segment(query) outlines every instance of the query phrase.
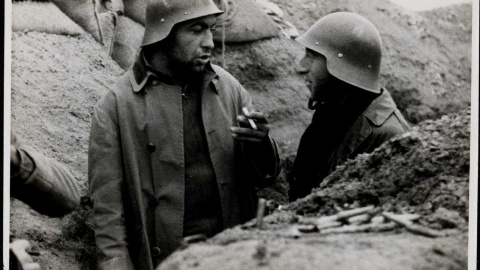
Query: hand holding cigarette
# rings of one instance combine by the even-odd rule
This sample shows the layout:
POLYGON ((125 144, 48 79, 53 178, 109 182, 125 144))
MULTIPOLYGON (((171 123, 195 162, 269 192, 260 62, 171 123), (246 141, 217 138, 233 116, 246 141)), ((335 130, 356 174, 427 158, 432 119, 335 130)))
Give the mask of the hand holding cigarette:
POLYGON ((269 129, 268 122, 266 118, 263 113, 259 112, 255 112, 254 110, 249 111, 247 107, 242 108, 243 115, 238 115, 237 120, 240 126, 235 126, 231 127, 232 137, 235 139, 246 142, 260 143, 263 140, 268 136, 269 129))
MULTIPOLYGON (((247 119, 252 129, 257 130, 258 130, 258 128, 255 123, 254 120, 251 119, 247 117, 247 119)), ((245 116, 250 116, 250 112, 249 112, 247 107, 243 107, 242 110, 245 116)))

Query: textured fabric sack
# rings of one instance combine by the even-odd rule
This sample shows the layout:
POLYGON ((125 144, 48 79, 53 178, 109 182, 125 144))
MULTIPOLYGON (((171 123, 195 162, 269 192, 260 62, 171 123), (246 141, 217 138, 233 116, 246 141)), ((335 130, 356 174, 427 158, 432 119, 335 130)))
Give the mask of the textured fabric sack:
POLYGON ((102 40, 100 32, 98 23, 96 17, 94 0, 52 0, 52 2, 58 6, 58 8, 79 25, 88 32, 98 41, 102 40))
POLYGON ((113 44, 112 54, 111 56, 119 65, 122 69, 127 70, 132 66, 138 53, 142 40, 145 28, 140 24, 125 16, 118 16, 117 24, 114 32, 115 36, 113 44))
POLYGON ((262 7, 253 1, 251 0, 216 0, 217 5, 227 13, 222 14, 219 18, 217 30, 214 34, 214 41, 222 41, 223 37, 222 21, 225 21, 225 36, 224 41, 228 43, 249 42, 262 39, 271 38, 279 35, 280 29, 267 14, 262 11, 262 7))
POLYGON ((124 15, 129 17, 135 21, 145 26, 145 14, 148 1, 149 0, 124 0, 124 15))
POLYGON ((34 2, 27 1, 23 2, 13 2, 12 7, 12 31, 34 31, 62 35, 78 36, 84 33, 83 29, 62 12, 57 6, 52 3, 44 2, 34 2))

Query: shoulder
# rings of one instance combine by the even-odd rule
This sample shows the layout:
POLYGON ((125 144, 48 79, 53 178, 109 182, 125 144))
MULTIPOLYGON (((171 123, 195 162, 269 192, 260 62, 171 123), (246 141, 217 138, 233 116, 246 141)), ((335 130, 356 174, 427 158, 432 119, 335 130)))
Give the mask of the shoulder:
POLYGON ((218 91, 228 95, 229 96, 233 96, 235 100, 241 100, 249 102, 250 100, 250 96, 248 92, 234 76, 219 66, 211 64, 212 68, 218 76, 213 82, 218 91))
POLYGON ((124 99, 133 93, 129 77, 131 71, 129 71, 118 77, 116 81, 107 91, 97 103, 95 107, 103 107, 107 106, 108 107, 114 106, 120 99, 124 99))
POLYGON ((116 83, 112 85, 102 97, 98 101, 94 108, 94 117, 95 119, 103 117, 107 117, 113 120, 118 118, 118 109, 124 107, 125 100, 129 100, 128 96, 133 94, 129 78, 129 73, 127 72, 121 76, 117 78, 116 83))
POLYGON ((380 125, 372 125, 372 137, 377 138, 384 140, 387 140, 394 136, 402 134, 406 132, 410 129, 407 123, 403 119, 403 117, 399 117, 395 111, 380 125))
POLYGON ((231 74, 227 71, 221 67, 217 65, 213 64, 211 64, 212 68, 219 78, 219 80, 223 80, 234 83, 238 83, 239 84, 238 80, 234 78, 232 74, 231 74))

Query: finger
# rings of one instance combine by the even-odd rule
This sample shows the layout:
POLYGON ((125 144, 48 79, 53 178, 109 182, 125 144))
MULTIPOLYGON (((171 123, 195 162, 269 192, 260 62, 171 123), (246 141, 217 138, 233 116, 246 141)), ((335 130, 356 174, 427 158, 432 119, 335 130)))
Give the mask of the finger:
POLYGON ((236 134, 232 134, 232 137, 237 140, 243 142, 260 143, 261 143, 262 140, 258 138, 247 137, 239 136, 236 134))
POLYGON ((14 241, 9 245, 17 248, 25 249, 30 248, 30 242, 28 240, 22 239, 18 239, 14 241))
POLYGON ((268 121, 266 117, 263 113, 259 112, 251 112, 247 115, 245 115, 247 118, 252 119, 260 123, 267 123, 268 121))
POLYGON ((254 137, 259 138, 263 138, 267 136, 266 132, 257 130, 250 129, 250 128, 232 127, 231 129, 232 133, 237 134, 243 136, 254 137))
MULTIPOLYGON (((254 120, 257 128, 257 130, 263 131, 268 133, 270 129, 270 127, 267 122, 261 123, 263 122, 259 122, 256 120, 254 120)), ((236 117, 238 118, 237 119, 240 124, 240 126, 246 128, 246 127, 250 127, 254 128, 250 124, 247 117, 243 116, 244 115, 240 115, 236 117)))
POLYGON ((246 128, 251 128, 255 130, 259 129, 258 128, 254 120, 246 118, 246 117, 242 115, 238 115, 240 116, 237 116, 237 120, 239 123, 241 127, 246 128))
POLYGON ((29 263, 25 265, 22 264, 23 269, 26 270, 39 270, 41 269, 39 264, 37 263, 29 263))

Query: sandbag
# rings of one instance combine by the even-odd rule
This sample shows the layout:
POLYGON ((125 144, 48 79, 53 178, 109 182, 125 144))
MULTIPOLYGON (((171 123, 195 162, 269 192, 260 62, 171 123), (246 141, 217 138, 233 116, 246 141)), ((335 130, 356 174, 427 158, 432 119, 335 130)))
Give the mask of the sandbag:
POLYGON ((117 23, 114 33, 115 33, 111 58, 117 62, 122 69, 127 70, 132 66, 138 53, 143 37, 145 28, 140 24, 125 16, 118 16, 117 23))
POLYGON ((124 15, 127 16, 137 22, 144 26, 145 26, 146 7, 147 7, 148 0, 123 0, 124 6, 124 15))
POLYGON ((228 43, 249 42, 262 39, 271 38, 279 35, 280 29, 269 17, 268 15, 263 12, 261 7, 252 0, 215 0, 216 4, 223 10, 227 12, 220 16, 219 19, 217 30, 214 34, 214 41, 222 41, 223 37, 222 30, 222 21, 226 16, 225 27, 225 36, 224 41, 228 43), (229 3, 225 8, 225 2, 229 3))
POLYGON ((102 40, 101 35, 96 17, 96 11, 95 13, 96 4, 94 4, 95 0, 52 0, 53 3, 57 5, 60 9, 62 11, 69 17, 79 25, 93 36, 97 41, 101 42, 102 40))
POLYGON ((57 6, 52 3, 46 2, 13 2, 12 7, 12 31, 34 31, 62 35, 78 36, 84 33, 83 29, 62 12, 57 6))

